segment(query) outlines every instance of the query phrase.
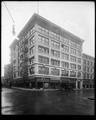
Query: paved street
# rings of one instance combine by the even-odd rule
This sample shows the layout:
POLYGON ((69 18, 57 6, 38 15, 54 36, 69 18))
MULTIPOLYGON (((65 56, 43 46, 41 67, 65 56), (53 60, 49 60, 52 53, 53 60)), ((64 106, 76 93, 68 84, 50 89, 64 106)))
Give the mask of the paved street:
POLYGON ((31 91, 21 90, 13 89, 3 88, 2 91, 2 114, 5 115, 24 114, 22 115, 31 114, 58 114, 69 115, 67 114, 74 115, 94 115, 94 100, 87 99, 89 98, 87 97, 92 97, 94 95, 94 91, 92 90, 74 91, 66 92, 62 91, 31 91))

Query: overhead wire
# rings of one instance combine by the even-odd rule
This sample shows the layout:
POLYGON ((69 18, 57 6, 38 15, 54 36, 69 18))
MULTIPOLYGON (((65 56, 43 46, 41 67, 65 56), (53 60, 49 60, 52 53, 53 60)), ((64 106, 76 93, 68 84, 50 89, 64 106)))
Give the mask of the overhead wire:
POLYGON ((8 11, 9 15, 11 18, 13 22, 12 31, 13 35, 15 35, 15 22, 11 14, 11 13, 8 8, 4 1, 3 2, 5 6, 7 11, 8 11))

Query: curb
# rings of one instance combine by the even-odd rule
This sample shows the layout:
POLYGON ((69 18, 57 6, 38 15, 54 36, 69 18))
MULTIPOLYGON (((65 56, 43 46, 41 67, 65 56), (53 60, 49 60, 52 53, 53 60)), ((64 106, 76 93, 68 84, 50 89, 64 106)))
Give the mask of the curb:
POLYGON ((56 91, 60 89, 33 89, 23 88, 15 87, 11 87, 14 89, 20 90, 33 91, 56 91))

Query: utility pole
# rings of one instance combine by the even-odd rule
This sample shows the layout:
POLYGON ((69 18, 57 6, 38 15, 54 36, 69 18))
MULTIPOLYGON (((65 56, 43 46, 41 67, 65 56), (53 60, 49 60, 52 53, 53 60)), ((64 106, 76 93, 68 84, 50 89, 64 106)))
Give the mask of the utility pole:
POLYGON ((14 37, 15 35, 15 22, 11 14, 11 13, 5 3, 6 2, 3 2, 6 8, 6 10, 7 10, 9 15, 12 20, 13 23, 12 28, 12 33, 14 37))
POLYGON ((37 14, 39 14, 39 1, 37 1, 37 14))

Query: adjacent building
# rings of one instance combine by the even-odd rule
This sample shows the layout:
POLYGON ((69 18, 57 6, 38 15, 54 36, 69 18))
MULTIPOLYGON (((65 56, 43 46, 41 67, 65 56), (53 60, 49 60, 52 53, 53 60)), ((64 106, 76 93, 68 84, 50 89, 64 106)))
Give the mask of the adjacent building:
POLYGON ((86 54, 82 54, 82 60, 83 74, 83 88, 94 88, 94 57, 90 56, 86 54))
POLYGON ((11 51, 11 62, 13 66, 13 81, 18 82, 23 81, 23 77, 26 72, 28 79, 25 81, 28 86, 28 84, 32 87, 43 87, 47 83, 49 87, 53 87, 57 88, 61 85, 64 87, 68 86, 68 85, 74 88, 79 88, 80 90, 83 86, 83 82, 84 74, 82 63, 82 55, 83 57, 82 51, 82 47, 84 40, 76 36, 44 18, 37 14, 34 14, 19 34, 18 36, 19 40, 14 40, 10 47, 11 51), (24 70, 26 71, 24 74, 24 70))

